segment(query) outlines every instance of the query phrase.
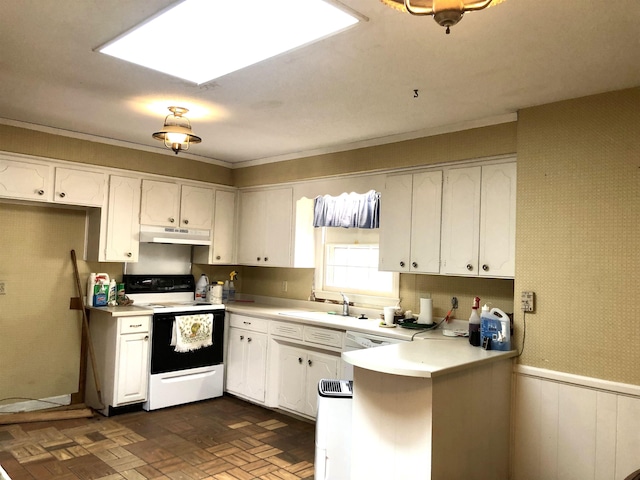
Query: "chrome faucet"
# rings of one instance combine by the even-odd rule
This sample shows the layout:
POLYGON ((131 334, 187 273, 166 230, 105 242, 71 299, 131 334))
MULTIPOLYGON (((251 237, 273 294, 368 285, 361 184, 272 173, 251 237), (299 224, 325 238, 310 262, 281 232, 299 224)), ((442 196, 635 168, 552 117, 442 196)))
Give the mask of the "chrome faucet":
POLYGON ((341 297, 342 295, 343 301, 343 310, 342 315, 345 316, 349 316, 349 300, 347 296, 344 293, 340 292, 341 297))

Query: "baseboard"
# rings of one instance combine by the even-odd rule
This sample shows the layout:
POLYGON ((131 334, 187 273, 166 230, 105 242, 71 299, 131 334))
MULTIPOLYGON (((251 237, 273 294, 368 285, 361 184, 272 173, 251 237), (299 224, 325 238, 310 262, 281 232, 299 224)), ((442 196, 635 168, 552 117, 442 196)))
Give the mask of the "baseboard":
POLYGON ((70 405, 71 401, 71 394, 64 395, 37 400, 29 400, 0 406, 0 413, 13 413, 33 411, 56 407, 70 405))

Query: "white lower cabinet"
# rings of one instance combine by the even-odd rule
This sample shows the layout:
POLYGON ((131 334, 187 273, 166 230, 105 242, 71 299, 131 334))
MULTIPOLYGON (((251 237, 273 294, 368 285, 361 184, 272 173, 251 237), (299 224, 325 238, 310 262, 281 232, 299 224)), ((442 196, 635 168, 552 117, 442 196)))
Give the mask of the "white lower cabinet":
POLYGON ((337 378, 340 359, 339 354, 328 354, 312 351, 297 347, 281 345, 279 349, 279 363, 278 407, 315 418, 317 411, 317 386, 319 381, 324 378, 332 379, 337 378))
POLYGON ((266 388, 266 376, 268 337, 265 332, 269 329, 267 320, 231 314, 228 341, 228 349, 226 365, 226 391, 261 403, 265 402, 266 388))
POLYGON ((92 308, 90 315, 90 332, 94 347, 97 374, 102 396, 102 402, 98 397, 90 358, 87 366, 86 397, 87 404, 107 416, 110 414, 110 407, 118 407, 145 402, 147 398, 149 373, 149 330, 152 316, 131 316, 113 317, 110 312, 92 308))

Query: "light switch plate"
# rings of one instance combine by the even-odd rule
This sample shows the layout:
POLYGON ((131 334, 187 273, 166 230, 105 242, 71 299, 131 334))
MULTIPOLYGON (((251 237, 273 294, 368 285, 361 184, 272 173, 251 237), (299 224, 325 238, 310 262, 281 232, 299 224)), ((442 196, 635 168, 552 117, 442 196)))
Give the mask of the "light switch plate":
POLYGON ((0 295, 6 295, 6 282, 2 280, 0 280, 0 295))
POLYGON ((527 312, 534 312, 535 294, 533 291, 522 291, 521 298, 521 307, 522 311, 527 312))

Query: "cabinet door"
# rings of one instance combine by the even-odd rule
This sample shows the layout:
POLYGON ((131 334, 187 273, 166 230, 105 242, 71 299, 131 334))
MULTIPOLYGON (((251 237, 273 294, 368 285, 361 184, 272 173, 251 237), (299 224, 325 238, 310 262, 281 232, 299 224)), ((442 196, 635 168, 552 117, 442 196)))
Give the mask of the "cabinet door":
POLYGON ((3 197, 23 199, 48 202, 52 197, 53 167, 45 165, 35 164, 20 161, 0 160, 0 196, 3 197))
POLYGON ((168 226, 179 227, 180 200, 180 185, 173 183, 163 182, 148 180, 142 180, 142 192, 140 218, 140 223, 144 225, 168 226))
POLYGON ((267 335, 253 332, 247 332, 246 347, 246 356, 244 364, 246 369, 245 378, 245 394, 249 397, 260 402, 264 402, 265 398, 266 373, 267 355, 267 335))
POLYGON ((104 261, 119 262, 137 262, 139 250, 139 221, 140 195, 140 179, 112 175, 110 179, 107 218, 106 244, 104 261))
POLYGON ((516 163, 484 166, 482 170, 481 209, 479 255, 480 275, 491 277, 515 277, 515 241, 516 201, 516 163))
POLYGON ((412 175, 396 175, 387 177, 384 190, 381 195, 379 241, 380 250, 379 261, 379 269, 387 271, 408 272, 410 267, 411 253, 411 247, 410 240, 411 236, 412 198, 412 175))
POLYGON ((337 378, 338 371, 339 357, 325 354, 313 353, 307 353, 307 361, 306 384, 305 401, 303 413, 316 418, 317 412, 318 383, 322 379, 333 379, 337 378))
POLYGON ((266 222, 265 213, 266 210, 264 192, 256 191, 240 192, 240 204, 238 246, 238 263, 253 265, 262 264, 264 255, 263 248, 266 222))
POLYGON ((181 190, 180 219, 180 226, 186 228, 203 229, 207 230, 211 229, 213 219, 214 199, 214 190, 210 188, 183 185, 181 190))
POLYGON ((448 170, 444 186, 442 247, 443 255, 441 273, 448 274, 469 275, 478 276, 478 252, 479 238, 481 167, 469 167, 448 170))
POLYGON ((440 261, 442 194, 442 171, 413 174, 412 219, 410 232, 411 238, 411 256, 410 271, 424 273, 440 273, 440 261))
POLYGON ((215 263, 230 264, 234 263, 233 253, 235 226, 235 210, 236 196, 235 192, 219 190, 215 194, 215 206, 213 235, 212 254, 211 263, 215 263))
POLYGON ((245 369, 244 367, 247 332, 243 330, 235 328, 230 328, 229 331, 227 358, 225 367, 226 373, 226 389, 231 392, 239 394, 244 394, 244 375, 245 369))
POLYGON ((263 265, 270 266, 289 267, 292 261, 291 252, 291 247, 292 243, 293 195, 292 189, 286 188, 287 189, 270 190, 266 192, 266 226, 264 234, 264 250, 263 265))
POLYGON ((117 379, 116 403, 120 405, 132 402, 136 402, 145 401, 147 397, 148 370, 148 363, 149 333, 139 333, 135 334, 119 335, 117 379))
POLYGON ((102 207, 105 199, 106 185, 106 174, 102 173, 75 169, 63 168, 58 167, 55 170, 54 202, 69 204, 84 205, 102 207))
POLYGON ((278 404, 284 408, 303 413, 304 409, 306 390, 305 382, 306 374, 306 366, 307 357, 306 352, 300 349, 284 346, 280 346, 279 359, 279 377, 278 404))

